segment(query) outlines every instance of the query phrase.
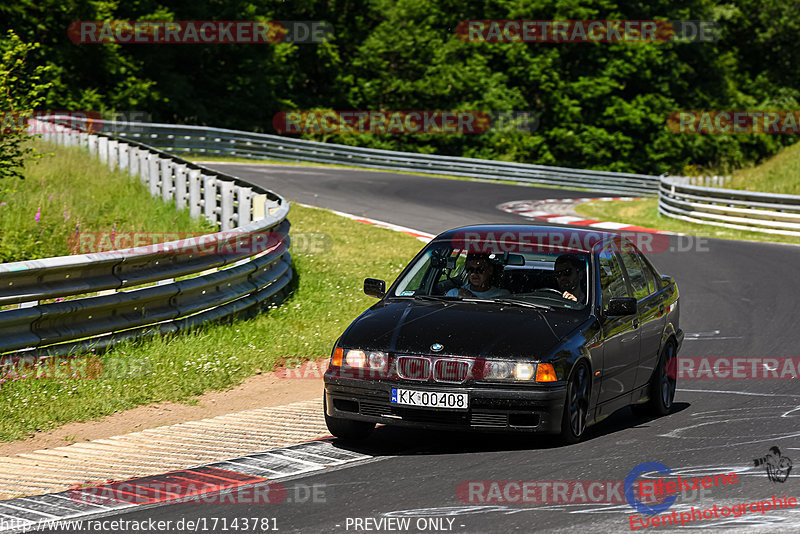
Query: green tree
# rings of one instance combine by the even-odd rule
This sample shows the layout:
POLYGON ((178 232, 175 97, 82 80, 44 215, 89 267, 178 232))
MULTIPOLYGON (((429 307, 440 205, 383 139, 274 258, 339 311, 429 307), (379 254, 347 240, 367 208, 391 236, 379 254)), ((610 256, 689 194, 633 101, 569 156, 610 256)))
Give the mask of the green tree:
POLYGON ((50 70, 44 66, 32 66, 28 60, 28 55, 39 46, 25 43, 11 30, 0 41, 0 124, 0 179, 12 177, 23 178, 22 171, 25 160, 34 150, 26 144, 27 137, 25 125, 26 119, 32 115, 32 111, 43 102, 51 84, 44 81, 43 77, 50 70))

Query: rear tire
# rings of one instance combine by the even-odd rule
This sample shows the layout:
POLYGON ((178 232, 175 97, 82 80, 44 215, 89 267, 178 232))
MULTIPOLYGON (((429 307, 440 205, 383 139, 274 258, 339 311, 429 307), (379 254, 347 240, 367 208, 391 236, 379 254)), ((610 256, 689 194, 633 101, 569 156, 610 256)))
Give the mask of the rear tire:
POLYGON ((573 444, 578 442, 584 437, 586 429, 586 421, 588 416, 591 385, 591 377, 589 369, 585 363, 581 362, 575 368, 568 382, 560 435, 561 441, 565 444, 573 444))
POLYGON ((663 416, 671 413, 677 382, 677 366, 675 346, 673 342, 669 341, 662 350, 657 367, 654 371, 648 387, 649 399, 646 403, 632 406, 633 414, 640 415, 663 416))
POLYGON ((344 441, 356 442, 365 440, 371 433, 375 427, 375 423, 338 418, 327 415, 327 405, 325 397, 323 397, 323 407, 325 422, 328 429, 332 435, 344 441))

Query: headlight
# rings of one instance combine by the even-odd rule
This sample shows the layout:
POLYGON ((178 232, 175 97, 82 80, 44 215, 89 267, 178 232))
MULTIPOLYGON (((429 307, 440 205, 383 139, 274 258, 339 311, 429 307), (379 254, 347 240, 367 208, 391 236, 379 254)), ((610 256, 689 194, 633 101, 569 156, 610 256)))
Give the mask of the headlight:
POLYGON ((503 361, 486 361, 487 369, 485 373, 485 379, 500 380, 511 378, 513 371, 513 365, 511 362, 503 361))
POLYGON ((531 380, 534 376, 534 371, 536 367, 534 364, 526 362, 520 362, 515 365, 514 370, 514 376, 517 380, 522 381, 527 381, 531 380))
POLYGON ((389 360, 387 355, 385 353, 378 351, 368 353, 369 361, 369 367, 374 370, 383 370, 387 368, 389 360))
POLYGON ((506 360, 486 360, 484 366, 483 379, 487 380, 508 381, 531 381, 536 374, 536 364, 531 362, 518 362, 506 360))
POLYGON ((355 368, 361 368, 366 367, 367 358, 365 352, 361 350, 348 350, 345 355, 344 361, 347 366, 355 368))
POLYGON ((331 361, 331 365, 340 367, 345 366, 357 369, 366 369, 380 371, 384 371, 388 369, 389 359, 386 353, 379 351, 366 351, 358 349, 352 349, 346 350, 337 348, 331 361))

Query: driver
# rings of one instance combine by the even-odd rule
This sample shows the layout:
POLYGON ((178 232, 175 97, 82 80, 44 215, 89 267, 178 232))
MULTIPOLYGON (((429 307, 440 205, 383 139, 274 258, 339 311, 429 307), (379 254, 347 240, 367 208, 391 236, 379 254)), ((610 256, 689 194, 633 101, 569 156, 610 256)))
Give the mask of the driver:
POLYGON ((467 282, 460 288, 454 288, 448 291, 445 296, 450 296, 488 298, 488 299, 510 295, 508 290, 495 287, 491 283, 494 276, 497 272, 497 266, 490 258, 489 254, 483 253, 468 253, 465 264, 465 271, 467 274, 467 282))
POLYGON ((584 290, 585 282, 585 262, 573 254, 565 254, 558 257, 555 263, 554 270, 557 282, 563 298, 582 303, 586 303, 586 295, 584 290))

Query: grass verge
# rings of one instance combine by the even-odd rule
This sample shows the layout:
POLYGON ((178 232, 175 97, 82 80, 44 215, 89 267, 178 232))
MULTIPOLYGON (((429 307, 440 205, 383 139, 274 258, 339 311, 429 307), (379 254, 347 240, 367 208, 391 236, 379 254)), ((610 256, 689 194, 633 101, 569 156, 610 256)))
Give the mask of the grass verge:
POLYGON ((658 200, 654 198, 649 198, 631 201, 596 201, 583 203, 576 206, 575 211, 588 218, 603 221, 617 222, 690 235, 714 238, 753 241, 774 242, 800 244, 800 238, 789 236, 766 234, 691 223, 686 221, 663 216, 658 213, 658 200))
POLYGON ((725 187, 736 189, 767 192, 785 194, 800 195, 800 158, 800 142, 784 148, 780 152, 759 165, 751 168, 739 170, 733 173, 731 180, 725 187))
MULTIPOLYGON (((324 210, 293 205, 289 214, 293 235, 323 231, 333 239, 331 249, 313 254, 294 254, 293 261, 299 283, 295 292, 281 305, 251 319, 228 324, 208 325, 186 334, 121 345, 97 358, 102 365, 98 378, 21 379, 0 383, 0 404, 4 416, 0 420, 0 441, 11 441, 25 438, 35 431, 51 429, 72 421, 86 421, 142 405, 163 401, 187 402, 192 397, 211 390, 227 389, 262 371, 268 371, 289 358, 310 359, 327 357, 335 340, 355 317, 375 301, 362 293, 363 277, 370 276, 392 280, 423 245, 413 237, 349 220, 324 210)), ((86 370, 86 362, 62 362, 67 368, 62 373, 67 376, 86 370)))
POLYGON ((110 171, 107 166, 78 149, 61 147, 39 141, 32 141, 33 147, 44 157, 28 162, 24 172, 26 179, 0 182, 0 259, 2 263, 68 255, 79 251, 79 234, 86 236, 96 232, 120 234, 131 232, 156 234, 182 232, 212 232, 214 227, 203 220, 191 220, 188 210, 177 212, 174 203, 165 203, 160 199, 153 199, 145 186, 122 171, 110 171))

